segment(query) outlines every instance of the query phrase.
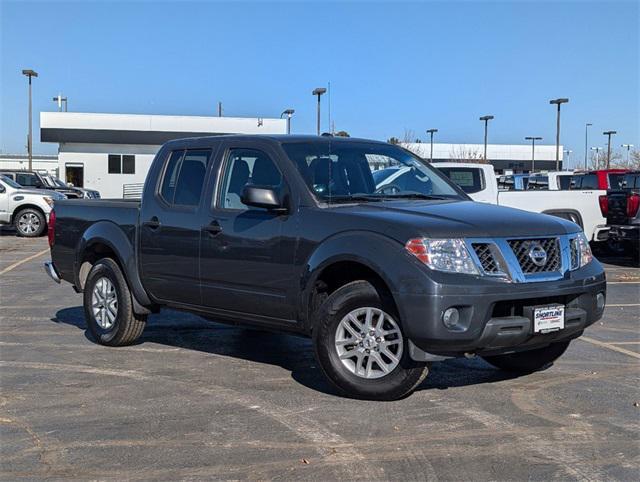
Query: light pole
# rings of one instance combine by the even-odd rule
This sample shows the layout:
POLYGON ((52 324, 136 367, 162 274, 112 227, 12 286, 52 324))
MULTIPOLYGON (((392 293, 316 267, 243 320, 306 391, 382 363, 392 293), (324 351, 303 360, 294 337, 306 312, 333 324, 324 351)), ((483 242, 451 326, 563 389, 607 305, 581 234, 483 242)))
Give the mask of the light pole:
POLYGON ((607 162, 606 167, 608 170, 610 166, 611 148, 611 136, 617 133, 616 131, 611 130, 603 132, 603 135, 605 135, 608 137, 607 154, 607 162))
POLYGON ((29 116, 28 139, 28 168, 31 172, 32 168, 32 86, 32 77, 38 77, 38 73, 31 69, 22 70, 22 74, 28 77, 29 81, 29 116))
POLYGON ((438 132, 438 129, 432 128, 433 129, 429 129, 426 131, 429 135, 430 133, 430 162, 433 162, 433 139, 434 133, 438 132))
POLYGON ((287 109, 282 112, 282 113, 280 117, 281 118, 286 115, 287 121, 287 125, 286 129, 288 134, 292 133, 291 132, 291 118, 295 111, 294 109, 287 109))
POLYGON ((319 137, 320 133, 320 114, 321 96, 326 93, 327 89, 322 87, 318 87, 320 88, 317 88, 312 91, 312 95, 313 95, 317 96, 317 134, 319 137))
POLYGON ((569 163, 570 154, 574 151, 568 149, 566 150, 563 151, 563 152, 566 156, 566 163, 563 162, 563 167, 566 169, 568 169, 569 163))
POLYGON ((62 103, 64 103, 64 112, 67 112, 67 97, 63 97, 62 94, 57 95, 59 96, 53 97, 53 102, 57 102, 59 111, 62 112, 62 103))
POLYGON ((621 147, 627 149, 627 164, 629 163, 630 157, 630 148, 631 148, 635 146, 631 144, 622 144, 621 147))
POLYGON ((595 156, 596 161, 595 165, 595 169, 597 169, 601 166, 600 165, 599 153, 602 148, 598 147, 592 147, 589 149, 596 152, 596 158, 595 156))
POLYGON ((534 172, 535 168, 535 141, 538 140, 542 140, 542 137, 527 136, 526 138, 525 136, 525 140, 530 140, 532 144, 532 162, 531 171, 529 172, 534 172))
POLYGON ((484 121, 484 161, 487 161, 487 149, 488 127, 488 121, 494 119, 494 115, 486 115, 481 117, 480 116, 479 120, 484 121))
POLYGON ((585 142, 584 161, 584 168, 586 171, 587 167, 587 163, 588 145, 588 128, 593 125, 590 123, 586 123, 585 126, 585 142))
POLYGON ((557 99, 553 99, 548 102, 551 104, 557 104, 557 119, 556 142, 556 170, 559 170, 559 158, 560 152, 559 154, 560 144, 560 112, 561 104, 570 102, 568 98, 559 98, 557 99))

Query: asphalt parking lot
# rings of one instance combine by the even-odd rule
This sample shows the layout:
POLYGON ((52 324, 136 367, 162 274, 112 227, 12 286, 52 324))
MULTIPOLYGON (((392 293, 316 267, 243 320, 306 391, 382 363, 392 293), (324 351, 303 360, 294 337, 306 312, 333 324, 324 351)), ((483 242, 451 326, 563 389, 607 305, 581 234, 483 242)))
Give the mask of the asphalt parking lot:
POLYGON ((416 393, 401 401, 386 403, 357 401, 337 396, 316 367, 308 339, 255 331, 208 322, 196 316, 170 311, 151 316, 140 344, 124 348, 107 348, 93 344, 86 336, 80 296, 68 284, 56 285, 45 275, 41 265, 48 257, 46 238, 22 239, 5 230, 0 231, 0 476, 3 480, 57 478, 96 479, 289 479, 497 480, 604 479, 639 480, 640 474, 640 271, 623 259, 605 259, 608 278, 608 306, 603 319, 584 334, 551 369, 515 379, 478 359, 452 360, 433 365, 431 373, 416 393))

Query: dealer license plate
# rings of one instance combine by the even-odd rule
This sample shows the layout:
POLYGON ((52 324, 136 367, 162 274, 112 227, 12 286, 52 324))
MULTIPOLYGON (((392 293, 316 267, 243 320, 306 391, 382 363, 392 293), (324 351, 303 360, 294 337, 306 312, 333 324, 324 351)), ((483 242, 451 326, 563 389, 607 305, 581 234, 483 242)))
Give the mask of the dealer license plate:
POLYGON ((564 328, 565 314, 565 307, 562 305, 553 305, 555 306, 550 306, 535 308, 533 313, 534 331, 536 333, 546 333, 563 329, 564 328))

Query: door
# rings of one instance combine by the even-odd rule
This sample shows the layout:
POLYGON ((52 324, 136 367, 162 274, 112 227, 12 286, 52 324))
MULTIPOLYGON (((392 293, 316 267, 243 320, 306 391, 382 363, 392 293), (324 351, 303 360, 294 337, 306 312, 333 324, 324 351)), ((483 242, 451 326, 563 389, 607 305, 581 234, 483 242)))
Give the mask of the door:
POLYGON ((0 180, 0 223, 8 223, 10 219, 9 210, 9 193, 7 192, 7 188, 0 180))
POLYGON ((292 278, 294 250, 282 234, 294 232, 295 217, 290 214, 280 214, 244 205, 240 198, 245 185, 250 184, 273 188, 283 197, 289 191, 277 161, 278 157, 267 144, 243 142, 241 146, 228 142, 225 148, 215 195, 201 235, 201 253, 200 266, 203 301, 205 306, 241 313, 248 313, 274 319, 287 320, 293 317, 294 309, 291 296, 296 284, 292 278))
POLYGON ((195 150, 176 150, 169 153, 161 172, 161 180, 158 184, 156 192, 145 193, 140 216, 140 267, 144 286, 154 299, 172 303, 195 305, 201 305, 199 282, 199 244, 201 221, 202 194, 208 167, 211 157, 211 149, 199 149, 195 150))
POLYGON ((84 187, 84 164, 66 164, 65 167, 66 174, 65 175, 65 182, 73 184, 74 187, 84 187))

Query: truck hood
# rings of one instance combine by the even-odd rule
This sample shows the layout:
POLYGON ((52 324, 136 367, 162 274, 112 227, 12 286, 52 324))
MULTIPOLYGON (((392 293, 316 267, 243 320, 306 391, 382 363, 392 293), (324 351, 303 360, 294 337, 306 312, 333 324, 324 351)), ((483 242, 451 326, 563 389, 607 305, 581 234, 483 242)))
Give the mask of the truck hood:
POLYGON ((33 189, 23 188, 15 191, 14 195, 31 195, 48 196, 55 200, 64 199, 65 197, 64 195, 58 192, 52 190, 36 189, 38 190, 33 189))
POLYGON ((377 219, 381 225, 386 225, 387 234, 402 240, 408 236, 421 236, 439 238, 478 237, 514 237, 559 235, 580 232, 580 227, 572 222, 552 216, 505 207, 470 201, 410 201, 400 200, 360 204, 346 208, 354 214, 377 219))

